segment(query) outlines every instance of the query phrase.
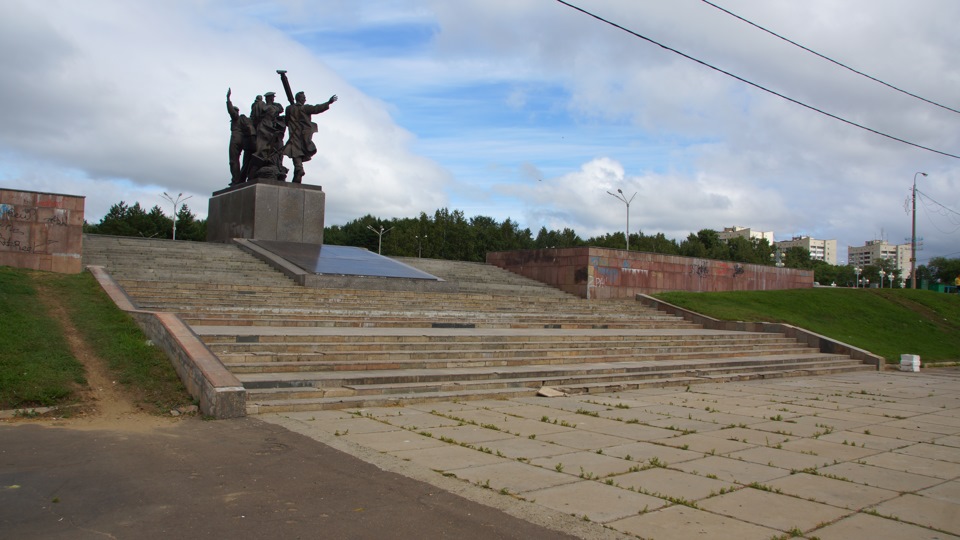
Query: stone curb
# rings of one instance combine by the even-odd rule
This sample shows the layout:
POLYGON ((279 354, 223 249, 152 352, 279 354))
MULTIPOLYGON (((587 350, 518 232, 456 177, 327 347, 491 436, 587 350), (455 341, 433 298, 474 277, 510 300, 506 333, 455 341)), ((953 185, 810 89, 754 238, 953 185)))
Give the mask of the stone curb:
POLYGON ((138 309, 119 284, 115 282, 102 266, 91 265, 86 267, 118 308, 129 314, 149 338, 166 353, 191 396, 199 400, 201 413, 219 419, 241 417, 246 415, 246 391, 240 381, 233 375, 179 316, 171 313, 157 312, 138 309))

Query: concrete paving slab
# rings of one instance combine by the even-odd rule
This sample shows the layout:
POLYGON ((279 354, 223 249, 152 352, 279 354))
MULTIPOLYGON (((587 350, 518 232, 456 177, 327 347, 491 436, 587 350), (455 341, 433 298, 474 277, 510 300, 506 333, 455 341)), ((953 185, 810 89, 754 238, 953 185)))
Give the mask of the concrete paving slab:
POLYGON ((644 423, 629 423, 612 420, 602 422, 592 422, 588 421, 579 426, 578 429, 584 429, 590 431, 619 437, 623 437, 634 440, 657 441, 674 437, 678 435, 677 431, 643 424, 644 423))
POLYGON ((861 513, 849 516, 816 531, 810 535, 825 540, 844 540, 859 539, 882 540, 901 540, 905 539, 922 540, 951 540, 960 538, 956 536, 885 518, 861 513))
POLYGON ((783 531, 798 529, 805 532, 813 529, 821 524, 831 522, 850 514, 851 511, 790 496, 748 487, 734 492, 707 499, 698 503, 700 508, 750 523, 783 531))
POLYGON ((935 435, 953 435, 960 434, 960 426, 953 426, 940 423, 923 422, 915 418, 899 420, 885 423, 885 426, 892 428, 903 428, 918 431, 935 435))
POLYGON ((924 423, 939 424, 955 427, 960 427, 960 412, 956 411, 951 411, 951 413, 945 413, 926 414, 912 417, 909 419, 924 423))
POLYGON ((290 418, 293 421, 299 422, 311 427, 331 434, 336 432, 343 433, 348 432, 352 434, 388 432, 400 430, 400 428, 371 419, 352 416, 344 419, 328 420, 327 421, 312 418, 313 414, 302 419, 296 420, 287 413, 283 413, 279 416, 290 418))
POLYGON ((911 494, 907 494, 890 501, 884 502, 874 508, 883 516, 892 516, 906 522, 947 532, 953 534, 960 534, 960 505, 948 501, 911 494))
POLYGON ((914 442, 932 442, 943 435, 939 434, 899 427, 895 427, 887 425, 873 425, 867 429, 861 430, 868 434, 914 442))
POLYGON ((688 501, 696 501, 719 494, 721 490, 725 491, 737 487, 735 483, 660 467, 655 467, 650 469, 618 476, 614 478, 616 484, 624 488, 633 488, 640 492, 663 498, 681 499, 688 501))
POLYGON ((671 463, 670 467, 694 474, 704 476, 711 475, 721 480, 747 485, 754 482, 762 483, 789 475, 789 471, 780 468, 744 461, 737 460, 722 456, 708 456, 703 458, 676 463, 671 463))
POLYGON ((568 432, 572 429, 561 425, 530 419, 510 416, 507 420, 500 420, 495 423, 497 427, 523 437, 529 437, 531 434, 537 436, 550 433, 568 432))
POLYGON ((609 476, 626 473, 633 467, 639 467, 638 463, 615 457, 589 452, 580 451, 556 456, 543 457, 532 459, 530 463, 544 468, 551 469, 562 468, 561 472, 588 479, 605 478, 609 476))
POLYGON ((509 460, 488 453, 462 447, 458 445, 447 444, 443 446, 394 451, 389 453, 406 461, 410 461, 432 470, 441 471, 456 471, 463 468, 502 463, 509 460))
POLYGON ((697 433, 682 435, 673 438, 660 440, 659 443, 670 446, 686 450, 688 449, 706 454, 718 455, 722 455, 755 447, 757 445, 736 441, 732 441, 713 436, 704 435, 697 433))
POLYGON ((658 540, 689 540, 693 538, 707 538, 714 540, 768 539, 780 534, 780 531, 681 505, 675 505, 664 509, 607 523, 612 528, 643 538, 654 538, 658 540))
POLYGON ((524 459, 528 460, 541 457, 561 455, 580 451, 576 449, 544 441, 520 437, 512 437, 514 438, 484 442, 484 446, 495 452, 498 451, 510 458, 515 459, 524 459))
POLYGON ((460 422, 449 418, 420 411, 409 411, 409 414, 380 417, 380 420, 387 423, 392 426, 408 429, 414 431, 443 427, 457 426, 460 422))
POLYGON ((893 491, 811 474, 798 473, 769 481, 764 484, 775 490, 779 489, 782 493, 851 510, 859 510, 899 496, 898 492, 893 491))
POLYGON ((900 439, 881 437, 873 435, 867 435, 859 431, 836 431, 822 436, 818 439, 820 440, 843 444, 844 442, 863 448, 886 451, 892 450, 915 444, 914 442, 900 439))
POLYGON ((755 446, 771 446, 789 440, 789 436, 764 431, 738 427, 735 427, 702 433, 706 436, 735 441, 755 446))
POLYGON ((578 429, 565 432, 544 434, 536 439, 546 441, 576 449, 593 451, 630 443, 630 439, 608 435, 578 429))
POLYGON ((439 439, 444 438, 451 439, 457 443, 479 444, 497 440, 510 439, 516 436, 504 432, 468 424, 461 426, 442 427, 429 430, 433 437, 439 439))
POLYGON ((466 410, 476 410, 480 408, 471 402, 451 401, 447 402, 436 402, 416 404, 412 404, 405 407, 406 408, 427 412, 436 411, 442 413, 453 413, 466 410))
POLYGON ((401 450, 433 448, 445 446, 448 444, 439 440, 419 435, 409 431, 397 429, 393 431, 381 432, 359 433, 350 432, 341 436, 344 439, 381 452, 393 452, 401 450))
POLYGON ((849 481, 899 492, 911 492, 942 483, 944 479, 929 476, 893 470, 871 465, 849 462, 821 468, 817 472, 822 475, 838 478, 842 480, 849 481))
POLYGON ((937 438, 933 441, 935 444, 942 445, 950 446, 956 448, 960 448, 960 436, 947 436, 943 437, 937 438))
POLYGON ((848 410, 851 412, 878 415, 882 415, 894 416, 899 415, 908 417, 912 417, 924 414, 935 413, 941 410, 939 407, 913 403, 898 402, 890 403, 881 402, 871 406, 855 407, 848 410))
POLYGON ((786 441, 781 444, 782 449, 820 457, 824 461, 834 462, 841 461, 850 461, 883 452, 876 449, 869 449, 848 444, 837 443, 816 439, 804 438, 786 441))
POLYGON ((513 461, 504 463, 465 468, 455 472, 457 477, 478 485, 487 486, 496 491, 506 490, 514 494, 521 494, 546 488, 581 481, 577 477, 542 468, 513 461))
POLYGON ((667 417, 648 422, 647 425, 675 430, 702 432, 712 431, 720 429, 725 426, 721 424, 684 417, 667 417))
POLYGON ((936 486, 919 491, 917 494, 922 496, 936 498, 951 503, 960 505, 960 480, 955 479, 936 486))
MULTIPOLYGON (((830 419, 839 428, 849 429, 860 426, 865 426, 874 425, 883 421, 884 417, 879 417, 875 414, 871 414, 859 412, 851 412, 851 410, 843 410, 841 411, 827 411, 818 415, 818 418, 825 419, 830 419), (846 421, 842 424, 840 421, 846 421)), ((895 418, 890 418, 886 420, 895 420, 895 418)))
POLYGON ((809 423, 803 423, 767 420, 762 422, 756 423, 749 426, 752 429, 787 435, 792 438, 797 437, 812 437, 818 434, 822 434, 826 428, 822 427, 823 423, 821 420, 809 423), (821 423, 821 426, 816 425, 821 423))
POLYGON ((830 464, 819 457, 770 447, 755 447, 749 449, 730 453, 726 456, 735 459, 742 459, 746 461, 767 465, 773 467, 778 467, 789 471, 794 470, 798 471, 810 468, 818 468, 830 464))
POLYGON ((608 485, 600 482, 585 480, 569 484, 528 492, 523 496, 537 504, 579 517, 584 517, 594 522, 605 523, 661 508, 669 503, 661 499, 608 485))
POLYGON ((671 465, 704 457, 702 453, 649 442, 638 441, 633 443, 605 448, 604 454, 642 463, 646 463, 654 457, 660 462, 671 465))
POLYGON ((960 464, 953 463, 921 457, 904 455, 895 453, 884 453, 864 458, 858 462, 890 469, 946 479, 960 478, 960 464))
POLYGON ((870 422, 865 422, 861 420, 857 420, 836 418, 829 417, 824 414, 820 414, 816 416, 795 417, 789 423, 793 425, 813 426, 818 429, 815 433, 825 433, 830 431, 843 430, 852 430, 876 425, 883 420, 881 418, 870 422))
POLYGON ((918 443, 894 450, 894 453, 927 458, 955 463, 960 463, 960 451, 953 447, 936 444, 918 443))

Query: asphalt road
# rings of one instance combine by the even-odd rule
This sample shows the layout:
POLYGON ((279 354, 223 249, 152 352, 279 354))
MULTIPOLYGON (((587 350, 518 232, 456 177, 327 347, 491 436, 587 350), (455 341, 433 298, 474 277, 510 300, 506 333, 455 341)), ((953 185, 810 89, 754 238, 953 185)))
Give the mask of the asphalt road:
POLYGON ((392 538, 487 538, 510 539, 559 538, 564 536, 423 483, 386 471, 311 439, 252 418, 226 421, 207 421, 191 418, 143 433, 111 430, 88 431, 28 423, 0 425, 0 538, 86 539, 119 538, 392 538))

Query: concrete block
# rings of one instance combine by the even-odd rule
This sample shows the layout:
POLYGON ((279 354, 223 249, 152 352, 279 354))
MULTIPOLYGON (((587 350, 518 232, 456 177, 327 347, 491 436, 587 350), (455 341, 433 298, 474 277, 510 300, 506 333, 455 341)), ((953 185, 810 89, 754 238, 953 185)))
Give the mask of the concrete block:
POLYGON ((234 238, 284 241, 317 244, 323 244, 323 229, 325 210, 325 195, 319 186, 262 180, 237 185, 214 193, 209 202, 208 213, 208 241, 228 243, 234 238))

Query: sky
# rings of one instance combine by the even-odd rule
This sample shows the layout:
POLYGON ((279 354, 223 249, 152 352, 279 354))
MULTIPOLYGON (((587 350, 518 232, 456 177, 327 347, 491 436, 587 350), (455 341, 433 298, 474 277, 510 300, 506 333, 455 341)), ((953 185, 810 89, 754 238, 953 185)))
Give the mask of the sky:
POLYGON ((714 4, 868 75, 933 102, 925 102, 853 73, 745 23, 701 0, 569 0, 575 5, 699 61, 694 61, 552 0, 164 0, 4 0, 0 22, 0 100, 6 104, 0 124, 0 187, 86 196, 85 218, 94 224, 118 201, 174 210, 161 194, 180 195, 196 216, 206 217, 209 196, 229 184, 227 91, 245 114, 256 96, 271 90, 286 105, 277 69, 286 69, 294 91, 303 90, 309 103, 322 103, 335 93, 340 101, 316 117, 318 155, 306 165, 305 183, 324 186, 328 227, 370 214, 384 219, 414 217, 443 207, 514 222, 532 230, 573 228, 582 238, 625 230, 628 207, 607 192, 636 195, 629 207, 629 229, 681 240, 694 231, 737 226, 773 232, 778 241, 802 235, 838 241, 838 263, 846 263, 846 248, 876 239, 908 244, 911 234, 910 194, 917 178, 917 236, 923 238, 918 265, 938 256, 960 257, 960 158, 960 132, 960 90, 960 3, 953 0, 764 0, 714 0, 714 4), (813 111, 798 102, 920 147, 905 144, 813 111), (704 62, 794 100, 789 101, 706 66, 704 62))

